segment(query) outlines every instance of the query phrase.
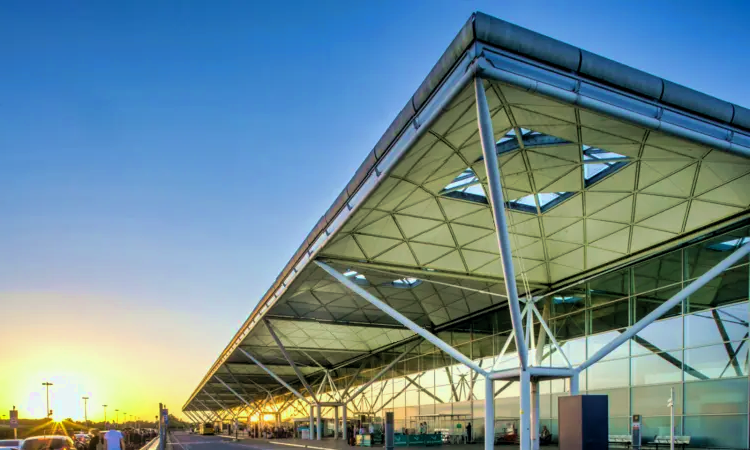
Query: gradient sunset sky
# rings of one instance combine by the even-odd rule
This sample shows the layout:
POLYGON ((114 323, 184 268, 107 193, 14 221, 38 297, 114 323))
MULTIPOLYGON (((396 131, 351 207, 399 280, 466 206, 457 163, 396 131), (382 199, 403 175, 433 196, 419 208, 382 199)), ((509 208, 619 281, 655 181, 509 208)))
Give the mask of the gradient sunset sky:
POLYGON ((340 1, 267 3, 249 1, 185 2, 140 0, 125 2, 0 2, 0 32, 2 71, 0 86, 0 358, 0 415, 16 404, 24 418, 44 416, 44 381, 52 381, 51 407, 59 417, 83 418, 82 396, 90 396, 89 418, 100 421, 105 403, 112 418, 115 409, 152 419, 161 400, 176 413, 298 246, 342 188, 473 11, 480 10, 740 105, 750 106, 747 50, 750 46, 747 2, 668 2, 340 1))

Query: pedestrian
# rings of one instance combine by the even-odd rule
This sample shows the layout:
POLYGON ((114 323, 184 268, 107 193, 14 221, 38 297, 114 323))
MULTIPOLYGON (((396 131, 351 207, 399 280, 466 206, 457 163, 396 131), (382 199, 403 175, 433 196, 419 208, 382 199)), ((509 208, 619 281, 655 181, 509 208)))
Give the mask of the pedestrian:
POLYGON ((98 450, 98 445, 100 444, 101 438, 100 440, 99 430, 97 429, 92 429, 88 431, 91 435, 91 437, 88 444, 88 450, 98 450))
POLYGON ((114 428, 110 423, 107 426, 108 431, 104 434, 105 450, 125 450, 125 446, 123 434, 119 431, 114 428))
POLYGON ((472 432, 472 426, 470 422, 467 422, 466 427, 467 444, 472 442, 471 430, 472 432))

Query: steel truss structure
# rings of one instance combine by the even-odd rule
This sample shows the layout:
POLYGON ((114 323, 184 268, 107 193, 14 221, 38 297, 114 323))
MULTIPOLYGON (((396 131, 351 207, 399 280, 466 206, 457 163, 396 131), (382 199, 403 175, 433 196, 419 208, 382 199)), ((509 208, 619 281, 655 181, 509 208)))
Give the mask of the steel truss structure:
MULTIPOLYGON (((312 437, 323 438, 322 417, 334 413, 334 436, 346 439, 348 414, 379 413, 410 387, 440 403, 476 398, 475 384, 484 384, 485 449, 494 448, 495 398, 513 382, 519 382, 521 450, 538 449, 540 381, 565 378, 570 394, 577 394, 580 374, 630 340, 662 353, 638 333, 739 263, 750 253, 750 242, 738 240, 730 254, 668 298, 653 298, 654 308, 582 362, 573 363, 550 325, 549 300, 565 302, 564 289, 603 273, 625 267, 747 219, 750 202, 750 111, 477 12, 463 29, 328 212, 323 217, 182 409, 194 421, 273 416, 276 424, 285 413, 308 418, 312 437), (445 338, 453 326, 498 309, 507 312, 507 335, 501 348, 463 349, 445 338), (444 368, 450 379, 451 398, 442 398, 420 384, 422 373, 402 362, 426 350, 440 356, 433 368, 444 368), (388 381, 398 375, 405 381, 388 401, 382 396, 388 381), (463 365, 469 370, 454 381, 449 366, 463 365), (375 401, 361 393, 375 387, 375 401), (558 366, 548 363, 551 354, 557 355, 558 366)), ((726 346, 734 372, 741 374, 735 347, 726 346)))

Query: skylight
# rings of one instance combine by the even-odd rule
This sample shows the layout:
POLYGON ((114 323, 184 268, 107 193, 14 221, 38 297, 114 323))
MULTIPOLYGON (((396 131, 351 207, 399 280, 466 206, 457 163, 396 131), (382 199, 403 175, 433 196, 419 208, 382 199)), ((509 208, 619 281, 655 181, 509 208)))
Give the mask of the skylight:
POLYGON ((471 168, 467 168, 460 174, 440 192, 441 195, 488 204, 487 197, 479 180, 475 173, 471 168))
POLYGON ((573 195, 575 192, 553 192, 551 193, 540 193, 528 195, 512 201, 507 202, 507 207, 513 209, 526 212, 535 213, 537 212, 537 202, 542 213, 548 210, 573 195))
POLYGON ((592 184, 624 167, 628 164, 628 157, 617 153, 598 148, 583 145, 583 161, 584 179, 587 187, 592 184))
POLYGON ((396 287, 410 288, 418 285, 422 282, 419 279, 411 277, 405 277, 392 281, 391 284, 396 287))
POLYGON ((345 272, 344 273, 344 277, 345 276, 352 279, 356 282, 361 284, 365 284, 368 282, 365 276, 353 270, 349 270, 345 272))
POLYGON ((554 304, 568 304, 577 303, 584 299, 582 297, 574 296, 554 296, 553 295, 552 300, 554 304))
POLYGON ((750 237, 743 237, 741 238, 737 238, 725 241, 712 244, 707 246, 707 248, 718 251, 729 251, 734 250, 739 247, 749 242, 750 242, 750 237))

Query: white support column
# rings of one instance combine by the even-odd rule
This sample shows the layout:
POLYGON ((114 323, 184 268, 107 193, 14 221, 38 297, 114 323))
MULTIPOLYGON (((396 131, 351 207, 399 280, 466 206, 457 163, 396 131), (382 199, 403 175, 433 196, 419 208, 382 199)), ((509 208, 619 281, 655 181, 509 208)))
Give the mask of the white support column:
POLYGON ((531 426, 530 422, 531 398, 531 389, 530 372, 526 370, 522 370, 520 377, 520 450, 531 450, 531 426))
POLYGON ((340 407, 336 406, 332 409, 334 409, 334 439, 338 439, 339 437, 339 408, 340 407))
POLYGON ((486 450, 494 450, 494 441, 495 437, 494 424, 495 420, 494 397, 494 380, 489 377, 485 377, 485 425, 484 448, 486 450))
POLYGON ((310 404, 309 431, 309 436, 310 440, 314 440, 315 439, 314 434, 315 436, 314 416, 315 416, 314 411, 314 406, 310 404))
POLYGON ((488 372, 483 369, 476 363, 466 356, 419 325, 415 323, 396 310, 361 287, 345 276, 321 261, 315 260, 314 262, 342 284, 361 297, 387 314, 392 318, 422 337, 461 363, 482 375, 487 376, 488 372))
POLYGON ((540 444, 539 435, 540 437, 540 422, 539 417, 540 409, 540 405, 539 382, 532 379, 531 386, 532 407, 531 412, 531 428, 532 450, 539 450, 540 444))
POLYGON ((316 405, 317 411, 317 428, 316 439, 318 440, 322 440, 323 428, 321 413, 321 406, 322 405, 318 404, 316 405))
POLYGON ((579 395, 579 373, 577 372, 570 377, 570 395, 579 395))
POLYGON ((478 124, 490 196, 489 196, 495 221, 504 279, 508 296, 508 302, 520 366, 524 371, 528 366, 528 359, 527 348, 525 344, 523 324, 512 258, 511 243, 508 231, 505 213, 505 208, 497 154, 496 142, 492 126, 492 120, 484 88, 483 80, 477 76, 474 80, 478 124))
POLYGON ((349 438, 348 433, 347 412, 347 402, 345 401, 342 406, 343 406, 342 413, 342 425, 343 431, 342 436, 344 441, 347 442, 349 438))

